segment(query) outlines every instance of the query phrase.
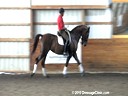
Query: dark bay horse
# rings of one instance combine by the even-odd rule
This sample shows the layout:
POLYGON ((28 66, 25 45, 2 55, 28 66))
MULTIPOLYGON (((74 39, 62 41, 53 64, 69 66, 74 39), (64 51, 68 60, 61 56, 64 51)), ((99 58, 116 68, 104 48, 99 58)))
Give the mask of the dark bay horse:
MULTIPOLYGON (((34 53, 37 47, 40 36, 41 38, 41 52, 39 56, 37 57, 35 61, 36 61, 34 65, 33 74, 32 72, 31 77, 34 76, 35 72, 36 72, 37 66, 40 60, 42 60, 42 63, 41 61, 43 75, 47 77, 46 71, 45 68, 45 60, 47 55, 50 50, 55 53, 58 54, 63 54, 64 46, 59 44, 58 41, 58 39, 56 35, 51 34, 47 33, 49 34, 43 34, 45 35, 39 34, 37 34, 35 38, 33 47, 32 54, 34 53)), ((68 50, 69 56, 68 54, 67 59, 63 70, 63 74, 65 77, 67 73, 67 69, 69 62, 70 58, 73 56, 77 62, 78 64, 78 65, 81 75, 84 75, 84 70, 83 66, 78 59, 76 52, 77 50, 79 40, 81 37, 81 42, 82 40, 81 44, 84 46, 86 46, 88 39, 89 35, 90 27, 88 27, 85 25, 80 25, 78 26, 77 26, 73 29, 70 31, 71 41, 70 45, 69 46, 68 50)))

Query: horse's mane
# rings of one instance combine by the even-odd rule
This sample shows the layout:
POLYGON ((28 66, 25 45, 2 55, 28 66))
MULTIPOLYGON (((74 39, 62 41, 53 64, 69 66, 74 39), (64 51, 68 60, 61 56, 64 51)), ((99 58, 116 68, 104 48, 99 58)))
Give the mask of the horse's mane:
POLYGON ((73 30, 75 30, 83 25, 79 25, 77 26, 71 30, 71 33, 75 31, 73 30))

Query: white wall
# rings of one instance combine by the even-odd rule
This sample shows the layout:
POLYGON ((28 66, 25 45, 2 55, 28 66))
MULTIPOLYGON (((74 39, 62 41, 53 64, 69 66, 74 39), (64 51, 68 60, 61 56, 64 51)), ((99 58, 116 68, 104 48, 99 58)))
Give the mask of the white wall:
POLYGON ((0 58, 0 71, 13 71, 11 72, 18 71, 18 72, 25 71, 29 71, 30 70, 29 66, 30 68, 29 64, 30 62, 29 58, 17 58, 19 59, 15 58, 0 58))
MULTIPOLYGON (((57 22, 57 18, 59 14, 58 10, 54 10, 50 9, 52 10, 36 10, 35 13, 34 18, 35 16, 34 21, 37 22, 57 22)), ((64 17, 63 17, 65 22, 81 22, 82 20, 81 19, 82 15, 81 17, 82 13, 81 15, 81 10, 64 10, 66 11, 64 15, 64 17)))
POLYGON ((0 55, 20 55, 18 56, 23 55, 29 56, 29 42, 0 42, 0 55))
POLYGON ((17 9, 13 10, 15 9, 8 9, 10 10, 6 9, 8 10, 4 9, 2 10, 1 8, 0 13, 0 24, 22 24, 23 22, 23 24, 27 23, 25 24, 30 23, 30 10, 28 9, 23 9, 25 10, 19 9, 15 10, 17 9))
POLYGON ((111 39, 112 37, 112 25, 89 25, 90 27, 90 31, 89 38, 92 39, 111 39))
POLYGON ((94 39, 111 39, 112 38, 112 34, 113 28, 112 24, 100 24, 101 23, 106 22, 107 23, 108 21, 108 23, 112 22, 112 10, 108 8, 109 9, 95 10, 97 9, 93 10, 87 10, 86 15, 88 16, 85 17, 85 21, 88 22, 95 22, 93 23, 97 22, 98 24, 99 22, 99 24, 89 25, 90 27, 90 33, 89 38, 94 39))
MULTIPOLYGON (((0 38, 4 39, 7 38, 11 40, 11 38, 16 39, 20 39, 20 38, 24 39, 28 38, 27 39, 31 38, 31 9, 30 11, 31 4, 30 0, 0 0, 0 38)), ((0 71, 29 71, 30 69, 30 60, 29 56, 30 48, 30 42, 28 41, 22 42, 14 41, 16 42, 10 41, 5 41, 7 42, 0 41, 0 71), (11 56, 13 57, 10 57, 11 56), (16 56, 18 57, 15 57, 16 56)))
POLYGON ((60 0, 32 0, 32 5, 109 5, 111 1, 112 0, 61 0, 61 3, 60 0))
MULTIPOLYGON (((89 25, 91 29, 90 30, 90 34, 89 38, 94 39, 109 39, 111 38, 113 33, 112 34, 113 27, 111 23, 112 21, 112 10, 110 9, 103 9, 101 10, 95 9, 93 10, 87 10, 85 14, 85 23, 88 22, 92 22, 96 23, 95 22, 99 24, 95 24, 89 25), (111 24, 102 24, 100 25, 100 22, 101 23, 105 23, 103 22, 107 23, 107 22, 111 24)), ((58 14, 58 10, 36 10, 35 13, 34 17, 35 17, 34 23, 35 22, 57 22, 57 18, 59 13, 58 14)), ((63 19, 64 17, 64 22, 82 22, 82 11, 80 10, 65 10, 65 13, 63 19)), ((51 33, 56 34, 56 33, 58 29, 57 30, 57 25, 37 25, 36 24, 35 29, 36 34, 40 33, 44 34, 45 33, 51 33)), ((66 25, 66 28, 67 26, 69 30, 71 30, 76 26, 78 25, 66 25)))
POLYGON ((2 7, 6 8, 7 6, 7 8, 12 7, 22 7, 20 8, 25 7, 30 7, 31 6, 30 3, 31 5, 30 1, 32 0, 0 0, 0 7, 2 7))
MULTIPOLYGON (((59 10, 36 10, 34 13, 34 22, 39 22, 37 23, 44 22, 55 22, 55 23, 57 22, 57 18, 59 14, 58 11, 59 10)), ((82 14, 81 10, 66 10, 66 11, 63 18, 64 20, 64 22, 82 22, 82 14)), ((40 33, 44 34, 45 33, 50 33, 57 34, 58 29, 57 25, 36 25, 34 29, 36 29, 33 31, 37 34, 40 33)), ((73 28, 77 26, 78 25, 65 25, 66 28, 67 26, 69 30, 72 30, 73 28)))
POLYGON ((1 33, 0 38, 30 38, 31 36, 30 31, 31 33, 31 29, 30 26, 0 26, 0 35, 1 33))
POLYGON ((31 13, 29 9, 23 9, 25 10, 19 9, 1 9, 0 12, 0 25, 3 25, 1 26, 0 27, 0 38, 30 38, 30 29, 31 29, 30 25, 31 21, 30 19, 31 19, 30 15, 31 13))

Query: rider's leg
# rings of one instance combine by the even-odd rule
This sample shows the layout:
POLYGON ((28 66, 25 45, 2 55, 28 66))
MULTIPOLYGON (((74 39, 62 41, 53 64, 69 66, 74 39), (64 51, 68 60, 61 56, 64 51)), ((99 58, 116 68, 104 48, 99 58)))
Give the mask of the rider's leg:
POLYGON ((63 54, 66 55, 67 55, 67 49, 68 41, 67 39, 64 45, 64 50, 63 54))
POLYGON ((63 51, 64 55, 66 55, 68 54, 67 46, 68 48, 69 39, 68 35, 65 31, 65 36, 64 37, 65 41, 64 46, 64 53, 63 51))
POLYGON ((69 38, 68 34, 65 30, 61 30, 63 31, 60 31, 60 33, 63 39, 64 43, 64 49, 63 54, 66 55, 67 55, 67 49, 69 38))

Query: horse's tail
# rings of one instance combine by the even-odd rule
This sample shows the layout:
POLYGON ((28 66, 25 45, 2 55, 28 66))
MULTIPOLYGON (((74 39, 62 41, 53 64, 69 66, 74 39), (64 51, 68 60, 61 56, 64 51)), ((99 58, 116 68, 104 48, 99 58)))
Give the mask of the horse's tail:
POLYGON ((39 40, 40 37, 44 37, 43 36, 42 34, 37 34, 34 39, 33 49, 31 54, 35 54, 34 53, 37 47, 39 40))

